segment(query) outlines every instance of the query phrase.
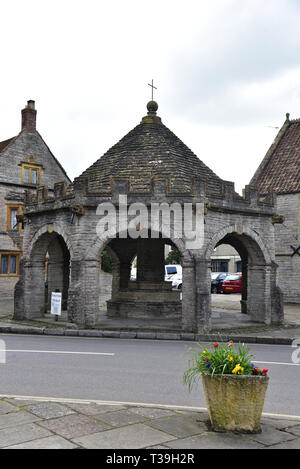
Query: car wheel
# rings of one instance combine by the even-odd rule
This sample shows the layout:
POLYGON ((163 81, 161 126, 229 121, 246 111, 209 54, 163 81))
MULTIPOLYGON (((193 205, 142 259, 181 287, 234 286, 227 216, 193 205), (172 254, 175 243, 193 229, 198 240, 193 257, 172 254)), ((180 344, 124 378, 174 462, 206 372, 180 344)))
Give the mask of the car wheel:
POLYGON ((214 286, 211 288, 211 292, 214 293, 218 293, 217 288, 218 287, 214 286))

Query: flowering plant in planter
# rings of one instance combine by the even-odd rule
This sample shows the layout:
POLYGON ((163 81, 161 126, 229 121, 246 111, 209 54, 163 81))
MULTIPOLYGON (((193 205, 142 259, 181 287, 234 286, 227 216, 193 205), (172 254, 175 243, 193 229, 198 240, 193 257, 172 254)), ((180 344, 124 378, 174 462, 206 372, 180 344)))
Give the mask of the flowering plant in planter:
POLYGON ((260 421, 269 378, 267 374, 268 370, 259 368, 252 362, 253 356, 244 344, 239 346, 236 351, 233 344, 229 342, 223 346, 215 342, 211 351, 206 347, 197 346, 194 350, 194 356, 189 362, 189 368, 185 371, 183 380, 190 390, 201 376, 204 389, 210 421, 214 431, 232 431, 256 433, 260 431, 260 421))
POLYGON ((194 357, 189 361, 190 367, 184 372, 184 383, 191 389, 196 380, 200 377, 202 373, 208 373, 212 375, 216 374, 221 375, 225 374, 242 375, 246 375, 267 376, 268 369, 261 369, 252 362, 253 355, 249 353, 247 346, 239 344, 237 352, 232 341, 224 345, 220 345, 218 342, 214 342, 212 351, 207 349, 209 348, 199 346, 193 349, 194 351, 194 357))

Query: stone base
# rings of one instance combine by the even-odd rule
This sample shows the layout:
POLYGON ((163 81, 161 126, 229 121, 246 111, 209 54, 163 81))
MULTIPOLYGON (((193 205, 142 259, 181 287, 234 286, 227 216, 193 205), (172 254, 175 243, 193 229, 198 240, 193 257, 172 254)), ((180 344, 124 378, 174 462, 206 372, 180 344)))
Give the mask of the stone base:
POLYGON ((140 318, 180 318, 182 313, 182 306, 181 301, 158 301, 154 302, 152 301, 116 300, 109 300, 107 303, 107 313, 108 317, 117 317, 140 318))

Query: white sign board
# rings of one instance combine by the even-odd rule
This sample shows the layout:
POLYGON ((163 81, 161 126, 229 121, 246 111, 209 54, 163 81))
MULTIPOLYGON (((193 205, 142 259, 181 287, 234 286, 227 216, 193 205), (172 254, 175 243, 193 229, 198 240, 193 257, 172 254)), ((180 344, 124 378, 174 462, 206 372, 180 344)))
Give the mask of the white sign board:
POLYGON ((60 292, 52 292, 51 297, 51 314, 57 315, 61 315, 61 311, 62 295, 60 292))

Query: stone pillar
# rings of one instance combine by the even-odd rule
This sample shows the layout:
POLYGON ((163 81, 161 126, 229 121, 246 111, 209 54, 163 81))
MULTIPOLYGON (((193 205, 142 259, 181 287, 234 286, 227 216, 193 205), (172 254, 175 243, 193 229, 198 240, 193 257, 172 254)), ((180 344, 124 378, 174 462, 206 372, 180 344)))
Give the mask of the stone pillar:
POLYGON ((164 282, 164 240, 160 239, 145 239, 139 238, 137 245, 137 281, 139 282, 160 283, 164 282))
POLYGON ((284 318, 284 309, 283 294, 281 290, 277 285, 276 278, 277 280, 277 271, 278 265, 274 262, 272 262, 271 275, 271 292, 272 290, 271 299, 271 309, 272 307, 271 316, 271 324, 281 324, 284 318))
POLYGON ((242 284, 241 303, 241 313, 246 314, 248 313, 247 305, 248 291, 248 259, 246 258, 242 258, 242 284))
POLYGON ((19 279, 15 286, 14 293, 14 312, 13 319, 16 320, 21 320, 25 319, 24 310, 24 276, 23 259, 21 259, 19 263, 19 279))
POLYGON ((95 327, 95 326, 99 320, 99 282, 100 262, 97 260, 87 260, 82 263, 82 286, 81 293, 83 302, 82 307, 84 314, 84 326, 91 329, 95 327))
POLYGON ((73 322, 79 325, 84 325, 84 315, 82 309, 82 301, 81 289, 82 285, 81 278, 81 261, 73 259, 70 264, 70 283, 68 291, 68 321, 73 322))
POLYGON ((31 262, 24 262, 24 306, 25 318, 28 319, 39 316, 43 314, 45 309, 45 261, 33 261, 31 262))
POLYGON ((248 314, 250 314, 252 321, 263 322, 267 324, 271 324, 271 266, 265 265, 252 265, 248 267, 248 298, 247 302, 248 306, 248 314))
POLYGON ((197 332, 196 309, 196 295, 195 272, 195 263, 193 258, 189 260, 183 260, 182 271, 183 280, 182 285, 182 329, 187 332, 197 332))
POLYGON ((119 269, 119 284, 121 289, 128 288, 128 283, 130 280, 131 268, 131 264, 127 262, 121 261, 120 260, 119 269))
POLYGON ((196 316, 198 331, 201 332, 208 332, 211 327, 211 261, 203 258, 197 255, 195 258, 196 284, 196 316))

